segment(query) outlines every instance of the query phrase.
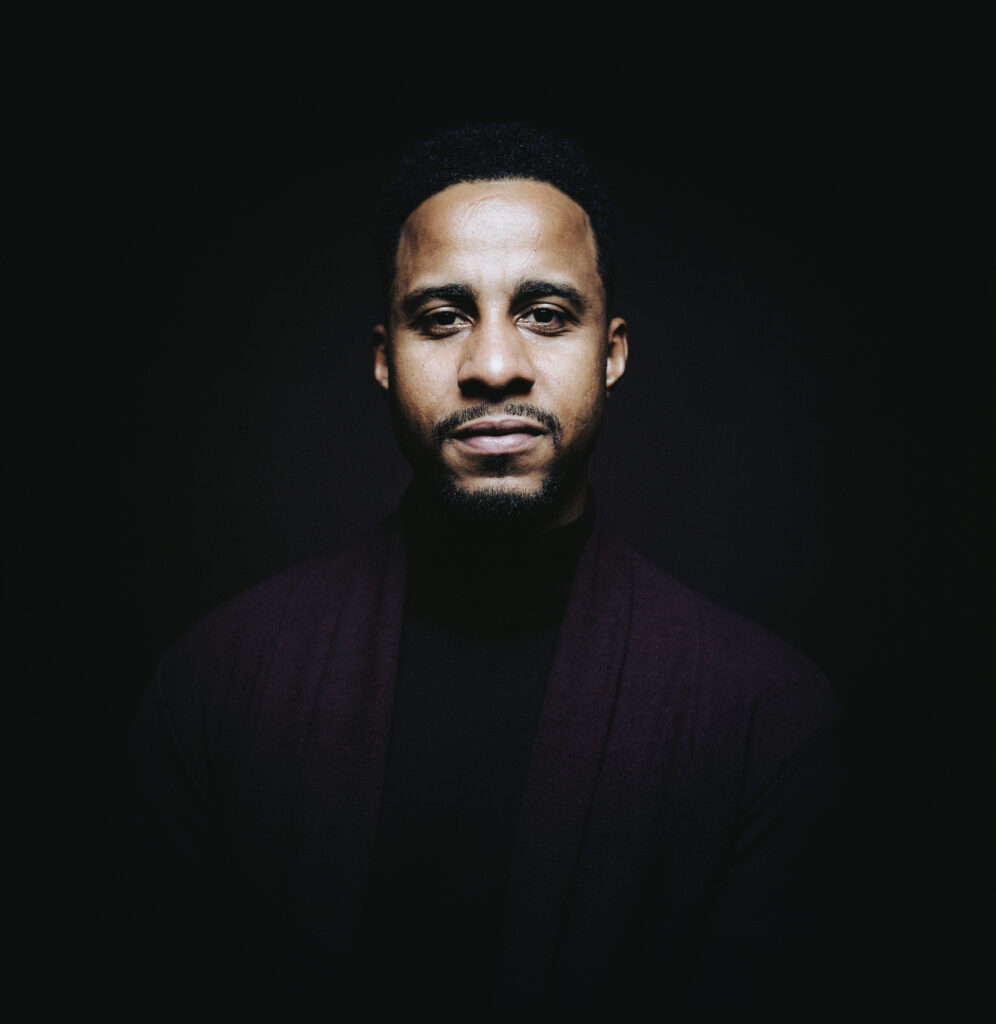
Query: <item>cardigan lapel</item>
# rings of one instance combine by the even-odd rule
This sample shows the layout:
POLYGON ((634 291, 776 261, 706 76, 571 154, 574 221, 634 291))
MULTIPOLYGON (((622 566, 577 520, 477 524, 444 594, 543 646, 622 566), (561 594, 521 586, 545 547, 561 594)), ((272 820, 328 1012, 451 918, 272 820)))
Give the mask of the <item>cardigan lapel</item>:
POLYGON ((324 652, 324 664, 314 666, 321 681, 310 700, 293 824, 294 854, 287 876, 284 904, 296 962, 283 965, 285 982, 301 998, 301 986, 317 978, 334 993, 345 970, 361 912, 373 849, 384 777, 397 673, 403 612, 405 555, 398 517, 392 516, 363 544, 345 580, 331 583, 341 602, 337 621, 324 652))
POLYGON ((511 866, 503 946, 499 967, 497 995, 499 1004, 532 1005, 542 1002, 553 972, 572 874, 578 856, 616 698, 626 650, 632 603, 632 570, 629 554, 598 522, 583 552, 573 581, 533 749, 511 866))

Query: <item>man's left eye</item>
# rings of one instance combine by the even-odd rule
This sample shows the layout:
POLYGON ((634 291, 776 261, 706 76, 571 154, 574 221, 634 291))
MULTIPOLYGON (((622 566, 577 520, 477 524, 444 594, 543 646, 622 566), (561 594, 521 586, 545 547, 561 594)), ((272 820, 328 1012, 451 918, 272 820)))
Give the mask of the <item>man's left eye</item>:
POLYGON ((523 318, 527 323, 547 329, 552 328, 559 329, 565 327, 568 319, 565 314, 553 307, 535 307, 525 312, 523 318))

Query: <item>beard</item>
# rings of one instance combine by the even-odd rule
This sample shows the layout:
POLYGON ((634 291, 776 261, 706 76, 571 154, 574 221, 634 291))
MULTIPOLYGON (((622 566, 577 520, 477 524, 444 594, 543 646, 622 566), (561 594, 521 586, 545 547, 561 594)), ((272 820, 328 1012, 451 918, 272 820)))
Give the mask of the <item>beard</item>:
MULTIPOLYGON (((543 480, 539 488, 528 492, 506 488, 496 485, 470 489, 462 486, 449 474, 442 475, 436 489, 441 507, 446 514, 468 524, 507 526, 527 525, 542 518, 544 513, 555 505, 562 488, 563 476, 552 470, 543 480)), ((488 475, 499 479, 506 475, 511 456, 501 455, 485 456, 482 467, 488 475)))
POLYGON ((529 403, 508 402, 497 405, 484 402, 439 419, 427 439, 408 417, 404 408, 392 401, 391 410, 395 433, 403 454, 414 470, 414 489, 426 506, 437 508, 438 514, 457 527, 483 527, 500 532, 540 528, 547 519, 554 518, 559 501, 582 474, 597 434, 598 411, 593 409, 591 424, 582 429, 583 444, 564 447, 562 423, 555 414, 529 403), (458 428, 478 418, 498 415, 528 418, 546 428, 554 450, 549 467, 539 484, 527 490, 502 481, 515 471, 516 454, 491 454, 480 457, 478 486, 467 487, 445 461, 442 450, 458 428))
POLYGON ((562 423, 555 414, 529 403, 508 402, 499 406, 483 403, 445 417, 436 423, 432 432, 432 460, 416 470, 417 481, 446 518, 455 524, 487 527, 493 531, 514 531, 540 526, 555 510, 559 500, 583 470, 598 430, 583 430, 581 434, 590 440, 582 449, 564 449, 562 423), (504 485, 501 481, 515 471, 516 455, 500 453, 482 456, 479 463, 480 475, 495 481, 471 488, 462 484, 456 474, 444 463, 443 447, 462 424, 490 415, 528 418, 543 425, 548 432, 554 452, 549 468, 538 486, 530 490, 504 485))

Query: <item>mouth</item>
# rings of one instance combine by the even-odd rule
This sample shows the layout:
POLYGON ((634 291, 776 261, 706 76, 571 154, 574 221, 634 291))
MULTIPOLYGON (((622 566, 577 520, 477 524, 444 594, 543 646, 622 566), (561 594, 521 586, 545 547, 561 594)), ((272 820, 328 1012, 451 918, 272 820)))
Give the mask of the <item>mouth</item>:
POLYGON ((526 449, 536 442, 536 439, 549 433, 544 427, 534 421, 518 417, 502 417, 500 418, 482 418, 460 426, 451 433, 451 437, 459 444, 473 452, 484 454, 502 454, 518 452, 526 449))

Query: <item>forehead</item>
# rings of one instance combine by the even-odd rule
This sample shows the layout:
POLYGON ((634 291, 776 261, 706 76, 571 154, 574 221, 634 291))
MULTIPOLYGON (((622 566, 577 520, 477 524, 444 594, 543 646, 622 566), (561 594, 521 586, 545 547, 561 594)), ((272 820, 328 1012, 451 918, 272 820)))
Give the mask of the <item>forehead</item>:
POLYGON ((579 288, 600 288, 596 244, 587 214, 580 205, 549 183, 522 179, 458 183, 432 196, 415 209, 403 225, 397 253, 395 295, 423 283, 424 278, 498 283, 504 277, 548 275, 572 278, 579 288))

